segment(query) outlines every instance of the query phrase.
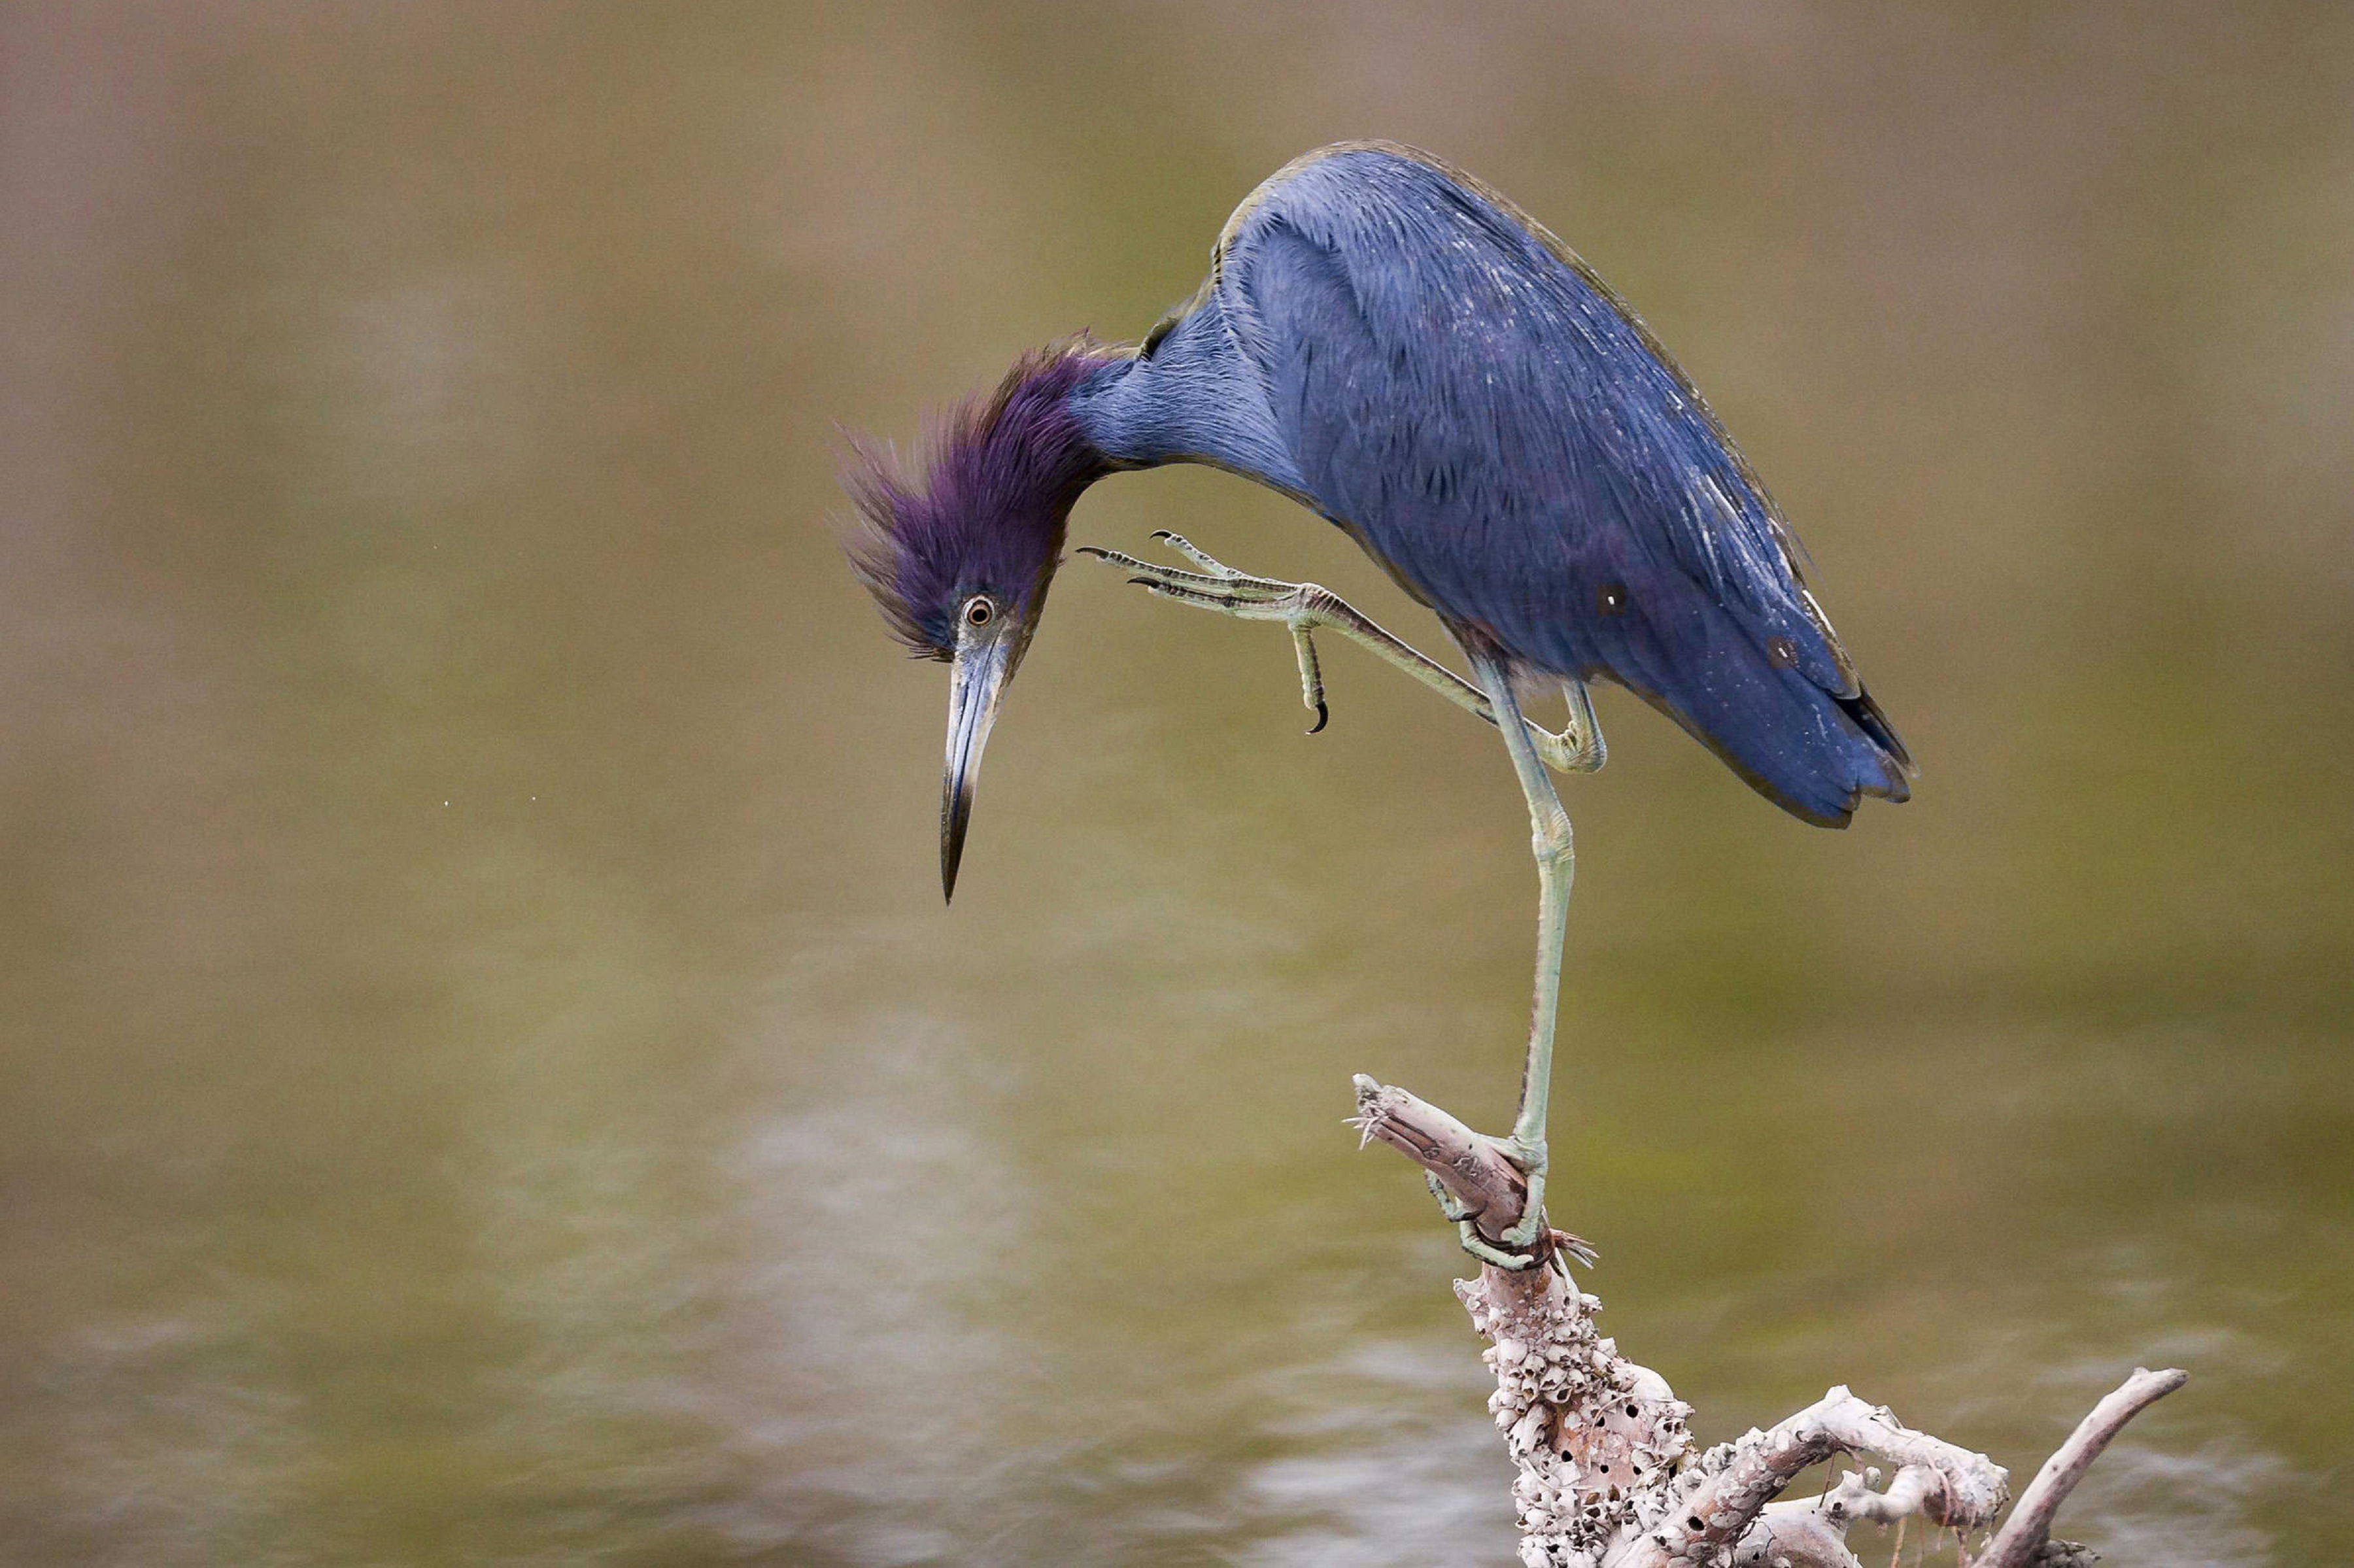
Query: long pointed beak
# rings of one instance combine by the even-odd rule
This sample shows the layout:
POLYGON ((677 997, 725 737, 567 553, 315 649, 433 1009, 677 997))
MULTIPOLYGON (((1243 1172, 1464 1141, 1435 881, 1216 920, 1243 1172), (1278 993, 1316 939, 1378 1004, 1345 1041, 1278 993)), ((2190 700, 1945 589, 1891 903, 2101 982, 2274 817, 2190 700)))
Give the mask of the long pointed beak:
POLYGON ((941 813, 941 868, 944 899, 952 901, 981 758, 1012 669, 1010 643, 1002 641, 971 645, 958 654, 953 664, 941 813))

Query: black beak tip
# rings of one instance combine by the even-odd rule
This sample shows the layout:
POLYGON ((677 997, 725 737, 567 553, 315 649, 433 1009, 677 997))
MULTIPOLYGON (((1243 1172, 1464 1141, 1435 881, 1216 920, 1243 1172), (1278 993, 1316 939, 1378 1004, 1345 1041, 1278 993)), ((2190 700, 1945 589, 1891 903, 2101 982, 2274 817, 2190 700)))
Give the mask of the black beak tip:
POLYGON ((970 793, 961 792, 951 799, 942 836, 940 867, 944 906, 952 904, 965 841, 967 818, 970 809, 970 793))

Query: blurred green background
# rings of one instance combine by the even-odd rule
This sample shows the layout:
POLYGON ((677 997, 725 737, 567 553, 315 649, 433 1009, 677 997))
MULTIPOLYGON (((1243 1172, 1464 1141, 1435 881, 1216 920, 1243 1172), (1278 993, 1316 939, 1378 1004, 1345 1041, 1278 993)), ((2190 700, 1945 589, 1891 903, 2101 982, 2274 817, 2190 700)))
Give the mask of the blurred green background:
MULTIPOLYGON (((2062 1523, 2124 1564, 2309 1563, 2354 1556, 2354 1087, 2348 1072, 2354 806, 2354 11, 2340 5, 228 5, 0 9, 0 1554, 17 1563, 1428 1563, 1511 1560, 1508 1479, 1450 1277, 1464 1266, 1408 1168, 1341 1126, 1360 1069, 1500 1128, 1515 1091, 1534 906, 1522 807, 1493 734, 1350 650, 1331 650, 1332 727, 1308 741, 1281 634, 1183 614, 1075 566, 996 732, 955 910, 935 881, 942 673, 897 657, 832 544, 832 420, 890 434, 1073 328, 1130 337, 1193 287, 1226 212, 1285 159, 1342 136, 1409 140, 1482 174, 1553 227, 1634 302, 1712 398, 1814 550, 1822 597, 1925 768, 1916 800, 1831 835, 1787 821, 1638 703, 1605 692, 1611 768, 1565 786, 1581 851, 1555 1118, 1556 1216, 1599 1245, 1606 1326, 1727 1436, 1843 1383, 2027 1474, 2094 1399, 2137 1362, 2194 1372, 2097 1469, 2062 1523)), ((1080 504, 1074 539, 1130 548, 1173 526, 1246 567, 1331 583, 1427 647, 1439 634, 1331 529, 1233 479, 1177 470, 1106 482, 1080 504)))

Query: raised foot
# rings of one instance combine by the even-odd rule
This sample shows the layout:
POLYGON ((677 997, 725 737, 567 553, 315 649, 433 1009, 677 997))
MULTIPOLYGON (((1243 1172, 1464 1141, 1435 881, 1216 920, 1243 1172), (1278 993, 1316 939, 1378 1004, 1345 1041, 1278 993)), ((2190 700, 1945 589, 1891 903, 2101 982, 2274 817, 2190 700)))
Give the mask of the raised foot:
MULTIPOLYGON (((1438 662, 1416 651, 1323 587, 1252 576, 1231 568, 1177 535, 1163 530, 1154 535, 1199 570, 1162 566, 1114 551, 1087 546, 1078 552, 1124 570, 1133 583, 1160 597, 1246 620, 1281 622, 1291 634, 1300 675, 1303 704, 1318 715, 1310 734, 1323 729, 1329 715, 1312 632, 1329 630, 1352 641, 1479 717, 1495 723, 1496 711, 1489 694, 1438 662)), ((1607 754, 1584 682, 1571 679, 1562 683, 1571 721, 1559 735, 1523 718, 1520 722, 1539 758, 1557 772, 1590 772, 1602 767, 1607 754)))
POLYGON ((1250 620, 1280 622, 1290 630, 1299 664, 1304 705, 1317 716, 1308 734, 1319 733, 1330 719, 1318 660, 1311 639, 1312 630, 1328 623, 1333 609, 1346 609, 1326 589, 1313 584, 1292 583, 1253 576, 1227 567, 1175 533, 1162 530, 1152 536, 1202 569, 1190 571, 1145 561, 1120 552, 1084 546, 1077 552, 1129 573, 1129 580, 1159 597, 1250 620))

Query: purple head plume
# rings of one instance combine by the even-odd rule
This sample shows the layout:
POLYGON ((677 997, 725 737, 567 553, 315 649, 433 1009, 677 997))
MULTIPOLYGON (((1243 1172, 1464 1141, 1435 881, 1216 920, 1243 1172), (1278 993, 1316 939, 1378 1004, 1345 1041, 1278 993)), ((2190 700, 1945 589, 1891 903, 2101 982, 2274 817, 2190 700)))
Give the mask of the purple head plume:
POLYGON ((956 408, 934 435, 920 482, 872 444, 854 441, 842 480, 859 511, 859 524, 847 543, 851 563, 901 641, 917 654, 953 664, 942 811, 941 866, 944 893, 952 897, 980 758, 1005 688, 1026 651, 1060 556, 1069 512, 1082 490, 1115 466, 1084 435, 1067 403, 1072 390, 1119 355, 1082 338, 1023 357, 987 400, 956 408))
POLYGON ((841 478, 859 514, 847 547, 854 571, 874 596, 896 636, 917 655, 946 662, 955 655, 960 615, 977 594, 1025 629, 1032 628, 1060 556, 1068 514, 1079 493, 1113 466, 1087 441, 1066 405, 1071 390, 1113 356, 1098 345, 1081 338, 1022 356, 987 399, 970 399, 952 410, 929 435, 920 481, 900 467, 887 450, 854 437, 841 478))

